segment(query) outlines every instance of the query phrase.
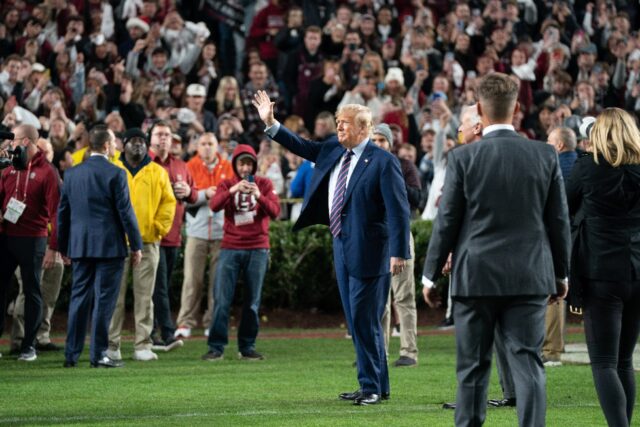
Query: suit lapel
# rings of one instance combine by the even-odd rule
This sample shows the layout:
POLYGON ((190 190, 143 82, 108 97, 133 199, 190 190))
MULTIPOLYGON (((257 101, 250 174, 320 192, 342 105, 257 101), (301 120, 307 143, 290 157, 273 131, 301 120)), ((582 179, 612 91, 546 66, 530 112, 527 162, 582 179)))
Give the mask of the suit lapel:
POLYGON ((320 162, 316 163, 313 178, 311 182, 310 194, 316 193, 315 192, 318 188, 320 184, 331 171, 341 156, 346 150, 338 143, 329 153, 326 158, 326 159, 320 162))
POLYGON ((347 203, 359 179, 364 172, 366 168, 371 162, 371 158, 374 152, 373 147, 373 143, 369 140, 365 149, 357 163, 352 175, 349 180, 347 190, 343 204, 347 203))

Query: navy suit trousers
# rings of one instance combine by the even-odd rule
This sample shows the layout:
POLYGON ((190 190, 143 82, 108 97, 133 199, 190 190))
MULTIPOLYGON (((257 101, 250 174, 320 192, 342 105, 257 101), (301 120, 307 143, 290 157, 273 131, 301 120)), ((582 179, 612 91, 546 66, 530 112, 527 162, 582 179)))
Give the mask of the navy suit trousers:
POLYGON ((90 347, 90 360, 93 364, 101 358, 108 347, 108 333, 111 320, 119 294, 120 283, 124 267, 124 258, 79 258, 72 261, 73 279, 69 309, 67 338, 65 352, 66 360, 76 362, 82 352, 92 304, 93 308, 91 320, 92 325, 90 347))
POLYGON ((333 243, 334 261, 339 290, 348 327, 351 333, 355 349, 359 384, 361 390, 365 393, 389 393, 390 389, 389 382, 387 361, 381 322, 390 286, 390 273, 370 278, 360 279, 349 275, 346 265, 349 259, 348 254, 344 254, 341 238, 334 238, 333 243))

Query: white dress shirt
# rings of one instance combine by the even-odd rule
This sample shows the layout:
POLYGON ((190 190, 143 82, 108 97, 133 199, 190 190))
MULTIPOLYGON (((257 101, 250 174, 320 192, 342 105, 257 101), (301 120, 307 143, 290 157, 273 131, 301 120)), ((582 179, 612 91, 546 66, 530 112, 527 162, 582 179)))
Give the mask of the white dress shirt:
POLYGON ((507 130, 514 131, 515 133, 515 129, 513 125, 507 124, 492 124, 494 125, 490 125, 483 129, 482 135, 485 136, 490 133, 495 131, 502 130, 507 130))
MULTIPOLYGON (((341 156, 340 159, 333 168, 330 175, 328 194, 328 203, 329 213, 331 217, 333 200, 340 170, 345 159, 346 150, 341 156)), ((346 181, 345 188, 348 188, 349 182, 353 172, 368 142, 368 138, 352 149, 353 154, 350 163, 346 181)))

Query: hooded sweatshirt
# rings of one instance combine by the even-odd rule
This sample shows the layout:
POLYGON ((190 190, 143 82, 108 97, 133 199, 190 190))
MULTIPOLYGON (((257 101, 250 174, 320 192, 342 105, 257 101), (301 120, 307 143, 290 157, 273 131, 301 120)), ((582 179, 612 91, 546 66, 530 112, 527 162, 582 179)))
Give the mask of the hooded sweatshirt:
POLYGON ((232 166, 234 173, 234 178, 223 180, 218 187, 216 193, 210 202, 210 208, 215 212, 224 210, 224 233, 221 245, 222 249, 269 249, 269 220, 277 218, 280 213, 279 199, 273 188, 271 181, 267 178, 255 176, 257 168, 257 157, 253 148, 249 145, 241 144, 233 151, 232 166), (261 194, 257 199, 252 195, 239 192, 231 194, 229 190, 241 180, 238 173, 237 166, 238 158, 248 156, 253 159, 253 167, 252 174, 261 194))

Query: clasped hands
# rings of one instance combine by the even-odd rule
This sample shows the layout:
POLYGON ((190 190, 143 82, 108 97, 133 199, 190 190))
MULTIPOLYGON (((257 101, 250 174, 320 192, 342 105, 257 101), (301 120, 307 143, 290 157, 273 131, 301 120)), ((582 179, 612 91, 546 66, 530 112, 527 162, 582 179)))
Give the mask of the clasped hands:
POLYGON ((243 179, 230 188, 229 191, 232 194, 239 192, 247 194, 251 194, 258 199, 261 194, 257 184, 247 181, 243 179))

